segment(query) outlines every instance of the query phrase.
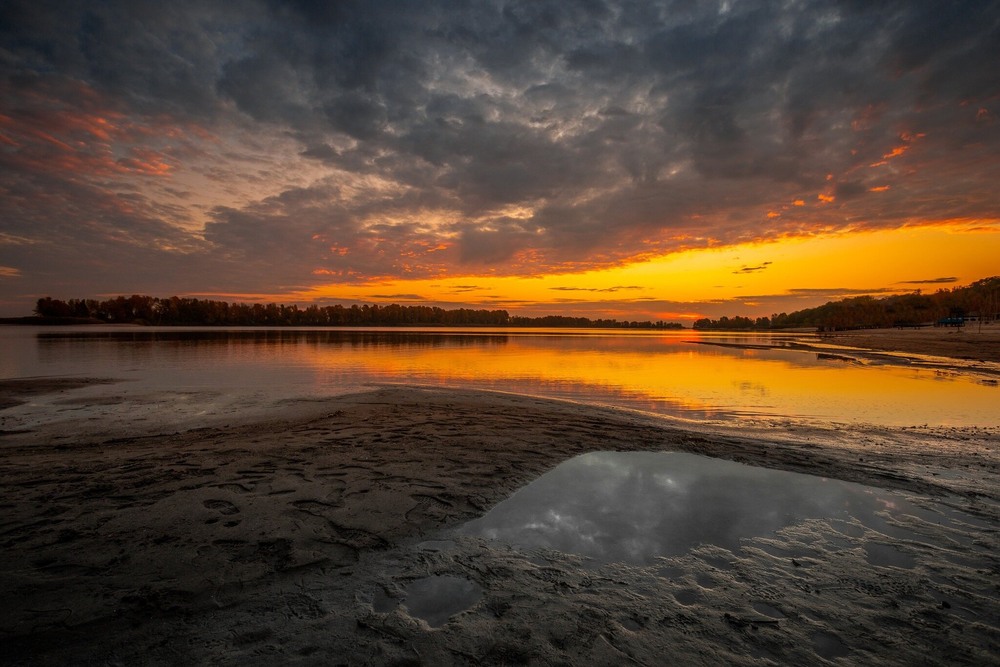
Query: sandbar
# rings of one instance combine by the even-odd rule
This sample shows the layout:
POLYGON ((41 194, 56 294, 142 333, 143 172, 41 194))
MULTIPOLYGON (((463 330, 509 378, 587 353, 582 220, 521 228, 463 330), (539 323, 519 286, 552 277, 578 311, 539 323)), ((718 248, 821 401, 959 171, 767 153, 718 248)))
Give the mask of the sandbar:
POLYGON ((1000 323, 979 324, 971 321, 963 327, 937 327, 874 329, 820 333, 820 339, 834 344, 895 353, 925 355, 971 361, 1000 363, 1000 323))
MULTIPOLYGON (((821 428, 791 423, 708 428, 621 410, 499 393, 395 386, 344 396, 290 403, 278 410, 177 431, 129 423, 126 409, 114 437, 67 422, 0 434, 0 544, 0 636, 5 664, 734 664, 815 664, 821 660, 857 664, 989 665, 1000 655, 1000 428, 821 428), (706 545, 648 567, 589 563, 577 556, 455 535, 454 528, 478 516, 542 473, 578 453, 605 450, 681 451, 850 481, 896 490, 923 507, 968 518, 959 528, 917 524, 927 540, 900 540, 856 526, 815 522, 746 543, 736 552, 706 545), (405 596, 415 581, 472 581, 483 593, 478 601, 434 627, 408 612, 405 596), (898 550, 911 564, 903 569, 879 561, 880 548, 898 550)), ((8 391, 42 391, 21 385, 8 391)))

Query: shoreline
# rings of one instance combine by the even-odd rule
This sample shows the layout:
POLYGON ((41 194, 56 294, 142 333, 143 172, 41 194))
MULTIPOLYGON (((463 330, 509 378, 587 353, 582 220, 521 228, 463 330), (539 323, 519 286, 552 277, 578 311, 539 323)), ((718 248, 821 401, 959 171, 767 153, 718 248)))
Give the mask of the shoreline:
POLYGON ((901 356, 909 355, 942 357, 970 362, 1000 363, 1000 323, 990 323, 980 327, 974 323, 961 328, 943 327, 926 327, 918 329, 882 329, 835 332, 822 332, 817 334, 821 341, 841 346, 891 353, 901 356))
POLYGON ((65 426, 0 436, 4 547, 0 575, 5 602, 0 631, 14 664, 56 664, 68 661, 328 664, 334 662, 416 663, 634 661, 650 665, 666 654, 681 660, 754 664, 758 657, 795 664, 843 655, 860 662, 914 660, 934 664, 980 661, 1000 648, 1000 607, 975 542, 1000 549, 1000 429, 902 429, 861 427, 834 432, 791 423, 772 432, 698 428, 630 412, 493 392, 393 387, 316 401, 300 401, 252 422, 161 433, 144 432, 141 423, 120 438, 87 438, 65 426), (960 540, 924 529, 948 546, 942 551, 898 543, 920 569, 872 567, 867 545, 886 537, 818 527, 747 543, 738 554, 707 546, 647 568, 610 564, 596 568, 571 555, 524 549, 450 534, 541 474, 576 454, 605 450, 682 451, 895 489, 939 512, 962 511, 981 524, 960 540), (413 581, 448 576, 471 580, 484 590, 482 600, 436 629, 406 613, 406 589, 413 581), (781 619, 762 617, 760 610, 780 610, 781 619))

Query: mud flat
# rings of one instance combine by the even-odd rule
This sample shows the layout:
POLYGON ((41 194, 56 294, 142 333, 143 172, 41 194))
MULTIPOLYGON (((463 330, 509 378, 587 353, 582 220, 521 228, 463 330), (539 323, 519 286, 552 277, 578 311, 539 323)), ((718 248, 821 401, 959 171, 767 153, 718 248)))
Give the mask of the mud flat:
MULTIPOLYGON (((1000 644, 1000 428, 815 428, 793 423, 743 424, 738 428, 670 422, 634 413, 505 394, 390 387, 338 398, 290 403, 179 431, 146 421, 130 426, 128 405, 122 407, 112 438, 102 419, 22 425, 14 407, 3 410, 0 468, 0 641, 4 664, 824 664, 996 665, 1000 644), (588 451, 686 451, 771 468, 855 482, 893 491, 923 513, 885 519, 880 530, 856 521, 810 520, 727 549, 709 544, 641 565, 593 560, 541 547, 526 548, 457 531, 557 464, 588 451)), ((42 391, 20 385, 9 392, 42 391)))
POLYGON ((871 350, 940 357, 972 361, 1000 363, 1000 323, 985 324, 981 327, 973 322, 961 328, 947 327, 925 327, 917 329, 883 329, 822 333, 819 337, 826 342, 871 350))
POLYGON ((900 365, 948 372, 969 373, 982 378, 986 383, 995 385, 1000 374, 1000 325, 992 324, 979 328, 971 325, 962 329, 926 327, 918 329, 873 329, 837 332, 801 333, 795 338, 780 337, 772 341, 739 342, 704 339, 687 341, 694 344, 728 348, 754 350, 794 350, 806 353, 815 353, 819 358, 850 363, 900 365))

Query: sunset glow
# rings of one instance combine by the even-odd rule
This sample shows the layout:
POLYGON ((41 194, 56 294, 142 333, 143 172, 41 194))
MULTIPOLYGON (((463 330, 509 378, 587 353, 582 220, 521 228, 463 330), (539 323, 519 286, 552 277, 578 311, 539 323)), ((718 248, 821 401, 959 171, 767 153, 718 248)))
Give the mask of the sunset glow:
POLYGON ((998 272, 1000 245, 1000 92, 988 66, 996 8, 971 2, 941 10, 800 3, 780 9, 762 1, 691 6, 622 1, 570 7, 559 3, 430 3, 406 8, 390 3, 285 6, 254 2, 172 8, 143 3, 70 10, 57 3, 11 3, 3 11, 0 116, 0 315, 26 315, 39 296, 94 297, 133 293, 292 303, 425 303, 447 307, 502 308, 514 314, 681 321, 726 314, 762 316, 859 294, 877 295, 958 286, 998 272), (917 37, 944 24, 955 38, 930 43, 917 37))
MULTIPOLYGON (((428 303, 461 306, 472 303, 536 315, 554 312, 586 315, 598 312, 619 319, 690 321, 702 317, 736 313, 760 316, 803 308, 815 303, 862 294, 886 294, 933 290, 967 282, 996 270, 1000 226, 994 223, 951 221, 936 226, 794 238, 704 250, 688 250, 608 269, 535 276, 490 276, 376 281, 320 286, 293 296, 300 301, 428 303), (924 280, 899 281, 899 276, 928 275, 924 280), (839 266, 847 257, 852 263, 850 273, 839 266), (928 270, 946 275, 931 278, 928 270), (899 254, 899 247, 908 247, 908 254, 899 254)), ((282 295, 246 295, 251 299, 279 299, 282 295)))

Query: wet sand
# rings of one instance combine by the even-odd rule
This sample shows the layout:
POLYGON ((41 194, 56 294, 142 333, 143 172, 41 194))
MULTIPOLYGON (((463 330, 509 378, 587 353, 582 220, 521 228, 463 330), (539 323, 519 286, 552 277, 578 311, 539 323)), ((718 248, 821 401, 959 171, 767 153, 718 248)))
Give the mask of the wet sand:
MULTIPOLYGON (((745 423, 729 429, 655 419, 641 414, 496 393, 392 387, 339 398, 295 402, 207 427, 180 430, 129 422, 125 408, 112 436, 90 419, 6 430, 1 437, 0 628, 5 664, 817 664, 995 664, 1000 651, 1000 429, 899 429, 854 427, 826 430, 789 423, 745 423), (648 567, 588 563, 579 557, 541 549, 520 549, 451 532, 568 457, 594 450, 685 451, 900 490, 913 502, 945 516, 966 517, 948 527, 913 520, 922 540, 900 539, 856 525, 817 521, 746 542, 736 553, 708 545, 648 567), (417 583, 461 580, 481 588, 482 596, 436 628, 408 612, 406 594, 417 583), (885 552, 894 552, 905 566, 887 565, 885 552)), ((70 387, 47 387, 72 396, 70 387)))
POLYGON ((850 346, 872 350, 906 354, 927 355, 970 361, 1000 363, 1000 323, 985 324, 981 327, 976 323, 970 323, 963 327, 925 327, 917 329, 882 329, 836 332, 819 334, 821 339, 832 344, 850 346))

